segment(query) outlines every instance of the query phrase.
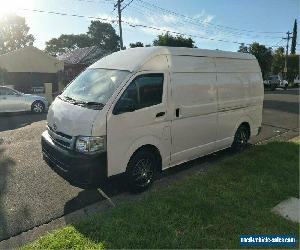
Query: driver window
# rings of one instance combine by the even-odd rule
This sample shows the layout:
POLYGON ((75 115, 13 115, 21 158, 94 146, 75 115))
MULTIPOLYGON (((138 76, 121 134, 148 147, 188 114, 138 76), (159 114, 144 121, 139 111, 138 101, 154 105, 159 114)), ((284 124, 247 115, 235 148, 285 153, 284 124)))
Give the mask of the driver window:
POLYGON ((161 73, 154 73, 148 74, 141 75, 135 78, 130 84, 122 95, 120 100, 131 100, 136 108, 134 109, 136 110, 151 106, 156 105, 162 102, 163 89, 163 85, 164 75, 161 73))

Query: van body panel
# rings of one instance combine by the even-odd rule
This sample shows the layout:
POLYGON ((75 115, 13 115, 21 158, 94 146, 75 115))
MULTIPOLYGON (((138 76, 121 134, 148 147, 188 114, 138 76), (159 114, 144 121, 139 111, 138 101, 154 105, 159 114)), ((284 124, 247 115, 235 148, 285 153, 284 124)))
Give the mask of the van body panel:
POLYGON ((248 123, 250 127, 250 135, 256 135, 261 124, 262 119, 263 87, 260 69, 257 60, 247 60, 227 58, 216 58, 216 59, 218 97, 218 129, 216 145, 217 149, 221 149, 229 145, 233 142, 235 133, 240 124, 244 122, 248 123))
POLYGON ((257 135, 262 122, 263 93, 263 86, 260 67, 254 56, 249 54, 211 50, 169 47, 150 47, 129 49, 114 53, 103 58, 88 68, 93 68, 125 70, 130 72, 117 88, 101 110, 93 110, 68 103, 56 98, 49 110, 48 121, 49 126, 57 125, 59 132, 75 137, 79 135, 90 136, 106 136, 107 178, 125 172, 129 161, 133 154, 140 148, 147 145, 151 145, 157 148, 162 160, 162 169, 164 169, 231 146, 238 127, 243 123, 247 123, 250 128, 250 135, 257 135), (126 91, 137 77, 148 74, 163 74, 163 89, 161 102, 156 104, 118 113, 114 113, 115 108, 126 91))
POLYGON ((128 163, 133 153, 142 146, 147 145, 154 145, 160 152, 163 163, 169 165, 171 139, 169 131, 170 123, 168 116, 167 100, 169 80, 169 76, 168 72, 146 71, 141 71, 133 75, 119 94, 120 97, 133 80, 139 76, 146 74, 164 73, 164 77, 162 103, 152 106, 121 114, 115 115, 113 113, 114 107, 118 100, 117 97, 114 103, 111 107, 107 114, 107 150, 108 172, 108 176, 110 176, 125 172, 128 163), (165 115, 161 117, 156 117, 156 115, 161 112, 165 112, 165 115))
POLYGON ((171 58, 171 70, 173 65, 175 69, 180 70, 179 65, 184 65, 183 68, 189 73, 171 72, 171 78, 172 94, 170 101, 173 112, 173 117, 171 127, 172 142, 171 157, 171 165, 180 163, 208 153, 214 151, 217 129, 217 99, 216 78, 215 65, 213 59, 201 57, 191 57, 188 61, 186 56, 177 56, 171 58), (208 69, 207 64, 211 66, 208 69), (178 109, 178 114, 175 113, 178 109), (192 72, 196 70, 199 72, 192 72))
POLYGON ((73 136, 77 136, 81 135, 86 136, 90 136, 92 133, 92 128, 95 118, 102 112, 98 110, 89 109, 69 103, 65 102, 57 97, 50 107, 47 117, 47 121, 48 125, 52 127, 56 127, 57 132, 61 132, 68 135, 73 136))

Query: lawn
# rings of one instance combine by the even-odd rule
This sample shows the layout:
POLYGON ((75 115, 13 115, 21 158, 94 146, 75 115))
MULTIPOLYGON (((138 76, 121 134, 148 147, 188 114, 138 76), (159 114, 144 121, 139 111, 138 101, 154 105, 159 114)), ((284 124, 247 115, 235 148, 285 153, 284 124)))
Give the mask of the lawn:
POLYGON ((299 235, 299 225, 271 213, 270 209, 283 200, 291 196, 299 197, 299 142, 273 142, 268 144, 251 147, 242 153, 227 157, 208 170, 186 178, 170 186, 152 190, 141 200, 133 202, 126 202, 104 214, 99 214, 89 219, 53 232, 26 246, 25 249, 41 248, 60 249, 70 248, 75 249, 130 248, 239 248, 239 234, 290 234, 299 235))

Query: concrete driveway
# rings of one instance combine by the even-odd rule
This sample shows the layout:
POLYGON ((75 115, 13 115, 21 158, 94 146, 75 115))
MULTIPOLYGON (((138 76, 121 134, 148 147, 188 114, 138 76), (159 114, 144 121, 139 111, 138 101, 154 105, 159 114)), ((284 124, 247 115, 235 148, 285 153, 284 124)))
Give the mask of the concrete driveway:
MULTIPOLYGON (((19 114, 15 115, 0 115, 0 241, 21 233, 42 224, 49 222, 66 214, 102 199, 101 195, 95 191, 85 191, 71 186, 56 174, 41 160, 40 134, 45 130, 46 123, 44 115, 19 114)), ((277 137, 285 139, 291 138, 299 134, 299 94, 298 90, 280 90, 273 92, 266 91, 263 114, 263 125, 262 132, 257 138, 253 138, 250 142, 255 143, 262 140, 277 137)), ((209 167, 211 163, 224 157, 228 157, 228 152, 223 152, 199 159, 185 165, 183 169, 171 173, 166 179, 178 178, 178 175, 182 175, 190 169, 198 170, 209 167)), ((110 195, 125 192, 122 186, 114 185, 113 188, 108 187, 110 195)))

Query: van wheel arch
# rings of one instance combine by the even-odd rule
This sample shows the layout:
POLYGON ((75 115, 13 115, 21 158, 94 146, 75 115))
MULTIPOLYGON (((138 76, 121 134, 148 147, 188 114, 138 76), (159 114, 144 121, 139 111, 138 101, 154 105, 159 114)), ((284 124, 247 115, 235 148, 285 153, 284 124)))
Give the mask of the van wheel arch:
POLYGON ((242 122, 238 128, 242 126, 245 126, 247 129, 248 135, 248 139, 249 139, 251 135, 251 131, 250 124, 247 122, 243 122, 243 124, 242 122))
POLYGON ((155 146, 149 145, 145 145, 136 150, 132 155, 127 165, 126 172, 126 181, 129 186, 130 190, 134 192, 138 192, 143 191, 150 187, 155 179, 157 174, 161 168, 161 158, 160 154, 158 150, 155 146))
POLYGON ((249 138, 250 138, 251 133, 250 126, 248 122, 244 122, 240 124, 235 133, 234 140, 231 146, 231 149, 235 152, 239 152, 243 150, 247 147, 249 138))
POLYGON ((158 163, 158 165, 156 169, 157 172, 161 172, 162 170, 162 160, 161 155, 159 150, 156 146, 149 144, 145 145, 144 145, 135 150, 133 154, 131 156, 128 163, 129 163, 132 158, 137 152, 142 151, 149 151, 153 153, 157 159, 158 163))

